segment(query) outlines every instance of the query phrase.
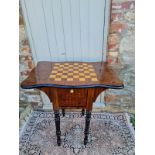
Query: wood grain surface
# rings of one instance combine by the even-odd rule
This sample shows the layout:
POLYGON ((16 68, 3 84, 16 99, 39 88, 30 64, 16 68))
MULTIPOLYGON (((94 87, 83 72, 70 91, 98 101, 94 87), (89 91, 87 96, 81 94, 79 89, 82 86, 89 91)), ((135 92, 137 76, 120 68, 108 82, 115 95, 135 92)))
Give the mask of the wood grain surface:
POLYGON ((30 72, 30 74, 27 79, 26 79, 21 83, 21 87, 26 89, 35 88, 45 87, 66 88, 92 88, 96 87, 107 88, 120 89, 124 87, 123 83, 118 77, 114 70, 106 63, 98 62, 67 62, 68 66, 64 70, 64 66, 67 66, 65 62, 56 62, 40 61, 42 62, 38 62, 37 66, 30 72), (52 78, 52 75, 56 75, 58 80, 55 80, 55 78, 52 78), (55 66, 59 66, 58 68, 60 69, 58 73, 58 69, 57 72, 55 66), (71 67, 69 66, 75 66, 75 63, 78 64, 77 67, 71 67), (84 70, 84 63, 87 67, 84 70), (67 75, 67 77, 63 78, 64 75, 67 75), (53 73, 52 71, 56 72, 55 74, 51 74, 53 73), (63 73, 66 71, 68 73, 63 73), (74 78, 77 76, 79 78, 74 78), (67 80, 70 78, 72 80, 67 80), (92 68, 92 70, 89 69, 92 68), (81 70, 81 71, 78 70, 82 69, 81 70), (96 80, 91 80, 94 79, 96 80))

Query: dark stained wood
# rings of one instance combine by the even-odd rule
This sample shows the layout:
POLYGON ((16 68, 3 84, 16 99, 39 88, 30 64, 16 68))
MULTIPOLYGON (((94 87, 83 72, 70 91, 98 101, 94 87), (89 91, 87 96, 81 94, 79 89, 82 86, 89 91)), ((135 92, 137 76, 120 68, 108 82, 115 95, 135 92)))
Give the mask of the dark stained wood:
POLYGON ((109 67, 107 63, 99 62, 89 63, 91 62, 74 62, 76 63, 71 62, 63 63, 64 62, 59 63, 53 62, 39 62, 35 68, 31 71, 29 77, 21 83, 21 87, 25 89, 30 89, 35 88, 40 90, 44 92, 48 96, 50 100, 53 104, 53 107, 55 115, 55 123, 56 127, 57 143, 59 147, 61 144, 60 118, 59 111, 61 108, 63 116, 65 116, 65 111, 63 110, 67 108, 71 109, 74 108, 78 109, 78 108, 82 109, 82 115, 84 115, 86 109, 86 117, 85 128, 84 135, 85 133, 84 144, 86 145, 88 141, 89 128, 90 124, 91 114, 93 103, 101 92, 109 88, 120 89, 124 87, 122 81, 118 78, 116 74, 111 67, 109 67), (76 68, 79 73, 76 73, 76 68), (60 69, 62 65, 63 69, 60 69), (64 66, 68 66, 65 69, 64 66), (66 70, 66 73, 62 71, 66 70))
POLYGON ((56 110, 54 111, 55 117, 55 123, 56 129, 57 143, 59 147, 61 144, 61 137, 60 124, 60 115, 58 110, 56 110))
POLYGON ((90 125, 91 115, 91 111, 86 111, 86 115, 85 124, 84 136, 85 135, 84 140, 84 144, 85 146, 88 142, 89 129, 90 125))
POLYGON ((73 89, 62 89, 58 88, 57 91, 58 89, 58 98, 59 106, 62 107, 85 107, 87 103, 87 94, 88 90, 83 88, 73 89))
POLYGON ((106 90, 106 88, 72 88, 74 89, 66 88, 58 88, 46 87, 37 88, 44 92, 48 96, 50 100, 53 104, 53 109, 56 110, 60 109, 64 109, 69 108, 67 109, 75 108, 79 108, 83 109, 92 110, 92 103, 95 102, 95 101, 98 96, 102 91, 106 90))
POLYGON ((65 115, 65 109, 62 109, 62 114, 64 118, 65 115))
POLYGON ((84 116, 85 114, 85 109, 82 109, 81 114, 81 116, 84 116))
MULTIPOLYGON (((21 83, 21 87, 27 89, 31 88, 35 88, 44 87, 44 86, 49 87, 66 88, 84 88, 88 87, 90 88, 94 87, 111 88, 118 89, 123 88, 123 84, 121 80, 119 80, 119 79, 114 71, 107 63, 95 62, 85 62, 87 63, 85 64, 92 65, 94 69, 97 76, 98 81, 90 81, 88 80, 79 82, 78 80, 71 81, 67 81, 62 79, 61 81, 55 81, 50 78, 51 72, 56 62, 38 62, 37 66, 32 70, 28 78, 21 83)), ((61 64, 63 64, 63 62, 58 62, 61 64)), ((70 62, 70 64, 75 64, 72 62, 70 62)), ((82 64, 82 62, 77 62, 80 64, 82 64)))

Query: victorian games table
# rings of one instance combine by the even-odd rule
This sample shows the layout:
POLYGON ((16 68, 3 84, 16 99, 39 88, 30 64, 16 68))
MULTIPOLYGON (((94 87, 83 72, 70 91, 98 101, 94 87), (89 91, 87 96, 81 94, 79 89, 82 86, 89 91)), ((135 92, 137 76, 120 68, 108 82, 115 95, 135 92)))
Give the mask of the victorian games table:
POLYGON ((53 104, 53 108, 55 116, 56 133, 57 137, 57 143, 59 147, 61 144, 60 118, 59 110, 62 109, 63 117, 65 114, 65 109, 82 108, 82 115, 84 115, 86 110, 85 128, 84 135, 84 144, 86 145, 88 141, 89 128, 90 124, 91 114, 93 102, 94 102, 99 94, 109 88, 114 89, 120 89, 124 87, 122 81, 118 78, 116 74, 111 67, 109 67, 107 63, 101 62, 45 62, 38 62, 37 66, 31 71, 27 79, 20 84, 23 89, 31 89, 35 88, 45 92, 45 93, 53 104))

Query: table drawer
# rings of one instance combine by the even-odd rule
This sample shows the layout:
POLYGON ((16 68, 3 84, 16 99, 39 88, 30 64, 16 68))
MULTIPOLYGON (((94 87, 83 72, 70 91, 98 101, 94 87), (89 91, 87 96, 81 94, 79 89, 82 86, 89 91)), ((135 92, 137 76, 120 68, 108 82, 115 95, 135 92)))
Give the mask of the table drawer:
POLYGON ((73 88, 75 89, 71 89, 65 88, 67 89, 57 89, 58 99, 59 105, 62 107, 84 107, 86 106, 87 98, 87 94, 88 90, 87 89, 79 88, 77 89, 73 88))

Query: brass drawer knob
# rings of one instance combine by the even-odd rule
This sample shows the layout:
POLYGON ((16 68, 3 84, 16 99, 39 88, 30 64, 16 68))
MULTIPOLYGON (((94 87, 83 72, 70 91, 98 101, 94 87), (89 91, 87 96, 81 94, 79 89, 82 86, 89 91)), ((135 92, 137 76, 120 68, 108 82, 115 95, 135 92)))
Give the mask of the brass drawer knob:
POLYGON ((71 88, 70 93, 74 93, 74 90, 72 89, 71 88))

